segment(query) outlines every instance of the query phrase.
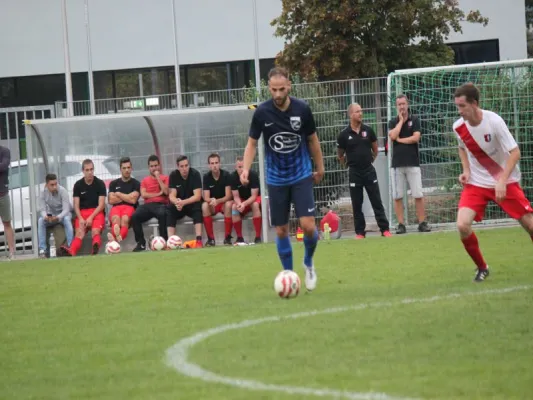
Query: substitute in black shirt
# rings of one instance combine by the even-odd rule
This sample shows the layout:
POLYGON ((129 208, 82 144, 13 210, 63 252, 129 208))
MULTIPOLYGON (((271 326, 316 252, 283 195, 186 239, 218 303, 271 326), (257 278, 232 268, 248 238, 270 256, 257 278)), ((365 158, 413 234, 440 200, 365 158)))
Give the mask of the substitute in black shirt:
POLYGON ((251 170, 249 172, 247 185, 243 185, 240 179, 244 164, 243 157, 237 157, 235 171, 231 174, 230 179, 231 187, 234 200, 232 207, 232 219, 233 225, 237 234, 237 243, 244 243, 242 231, 242 217, 246 215, 251 211, 252 213, 252 220, 255 232, 255 244, 261 243, 261 234, 262 224, 260 187, 259 176, 255 171, 251 170))
POLYGON ((108 233, 108 241, 115 240, 119 242, 125 239, 128 233, 131 219, 134 212, 138 205, 138 199, 140 195, 140 182, 131 176, 132 170, 132 164, 129 157, 122 157, 120 161, 121 177, 111 182, 109 186, 108 203, 112 206, 109 217, 111 225, 111 232, 108 233))
POLYGON ((389 225, 381 199, 377 175, 373 162, 378 153, 377 137, 371 127, 362 123, 363 112, 360 104, 354 103, 349 106, 348 113, 351 122, 339 135, 337 141, 337 153, 340 163, 349 165, 349 187, 353 210, 356 238, 363 239, 366 235, 366 221, 362 211, 363 199, 365 188, 374 211, 376 221, 383 236, 390 236, 389 225))
POLYGON ((101 246, 101 233, 105 225, 105 216, 104 212, 105 208, 106 189, 105 184, 102 180, 94 176, 94 163, 89 159, 82 161, 82 169, 84 177, 76 182, 73 189, 73 196, 74 210, 76 217, 74 222, 75 230, 75 237, 72 241, 70 247, 63 246, 60 251, 61 255, 71 256, 75 256, 81 247, 83 239, 87 232, 91 230, 92 240, 92 255, 97 254, 101 246))
POLYGON ((177 157, 177 170, 172 171, 169 177, 169 199, 170 203, 167 209, 167 232, 169 237, 175 234, 177 221, 181 219, 185 216, 192 218, 194 223, 197 242, 196 247, 202 247, 202 213, 201 209, 202 193, 202 184, 200 172, 195 169, 190 167, 188 157, 184 155, 177 157))
POLYGON ((208 156, 209 171, 203 176, 203 199, 202 208, 203 220, 208 240, 207 239, 206 246, 212 246, 216 245, 213 230, 213 216, 219 213, 224 214, 225 230, 225 236, 224 244, 231 245, 232 220, 231 216, 232 202, 231 203, 232 195, 228 172, 220 168, 220 155, 213 153, 208 156))

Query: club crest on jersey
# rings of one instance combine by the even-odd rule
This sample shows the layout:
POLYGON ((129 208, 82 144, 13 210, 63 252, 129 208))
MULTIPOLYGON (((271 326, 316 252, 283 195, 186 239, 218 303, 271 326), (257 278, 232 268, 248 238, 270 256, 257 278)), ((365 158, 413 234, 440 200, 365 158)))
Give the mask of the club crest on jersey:
POLYGON ((408 121, 408 127, 412 127, 413 124, 412 121, 408 121))
POLYGON ((279 132, 269 138, 268 143, 272 150, 276 152, 285 154, 290 153, 296 150, 299 146, 301 142, 301 135, 290 132, 279 132))
POLYGON ((292 116, 294 117, 290 117, 290 121, 291 127, 294 131, 296 131, 300 130, 301 126, 301 118, 298 116, 292 116))
POLYGON ((362 131, 361 134, 363 138, 366 138, 367 136, 367 132, 366 131, 362 131))
POLYGON ((485 142, 489 143, 489 141, 490 143, 492 139, 491 134, 485 134, 484 136, 485 142))

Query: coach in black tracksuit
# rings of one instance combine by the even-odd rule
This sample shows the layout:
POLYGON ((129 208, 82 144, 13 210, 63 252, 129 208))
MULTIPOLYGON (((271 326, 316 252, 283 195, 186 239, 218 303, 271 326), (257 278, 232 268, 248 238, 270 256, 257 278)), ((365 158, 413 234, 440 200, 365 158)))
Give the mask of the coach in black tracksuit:
POLYGON ((340 163, 349 165, 349 186, 354 218, 356 238, 365 238, 366 222, 362 211, 363 199, 363 189, 366 189, 371 204, 373 208, 376 220, 383 236, 390 236, 389 225, 381 199, 377 175, 373 162, 377 156, 378 152, 377 138, 372 128, 362 123, 363 111, 358 103, 349 105, 348 112, 350 123, 339 135, 337 141, 337 153, 340 163))

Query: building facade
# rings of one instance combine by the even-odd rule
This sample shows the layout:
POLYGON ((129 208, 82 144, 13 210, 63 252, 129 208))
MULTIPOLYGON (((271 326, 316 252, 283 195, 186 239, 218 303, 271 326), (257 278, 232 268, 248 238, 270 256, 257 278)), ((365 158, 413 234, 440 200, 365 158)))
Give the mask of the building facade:
MULTIPOLYGON (((167 0, 148 1, 136 0, 87 0, 89 12, 95 99, 174 93, 176 88, 174 70, 174 41, 171 2, 167 0)), ((252 0, 175 0, 178 50, 182 93, 243 87, 254 80, 254 34, 252 0)), ((49 104, 65 100, 63 31, 61 7, 61 0, 2 0, 0 15, 0 107, 10 107, 49 104)), ((452 33, 448 41, 456 55, 456 63, 466 63, 527 58, 525 14, 524 0, 496 1, 459 0, 463 10, 478 9, 490 20, 488 26, 467 23, 463 24, 463 34, 452 33)), ((84 0, 67 0, 67 11, 69 44, 74 100, 88 100, 88 58, 84 0)), ((276 55, 283 47, 283 39, 274 37, 270 22, 281 13, 281 0, 257 0, 259 51, 262 77, 266 74, 276 55)))

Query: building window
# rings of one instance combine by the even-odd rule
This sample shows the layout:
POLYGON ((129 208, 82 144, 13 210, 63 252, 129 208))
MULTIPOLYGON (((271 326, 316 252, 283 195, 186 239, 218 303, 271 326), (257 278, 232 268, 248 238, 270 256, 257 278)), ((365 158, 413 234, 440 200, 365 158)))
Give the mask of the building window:
POLYGON ((499 39, 494 39, 490 40, 474 41, 470 42, 454 43, 447 44, 454 50, 455 56, 455 65, 477 63, 500 61, 499 43, 499 39))

